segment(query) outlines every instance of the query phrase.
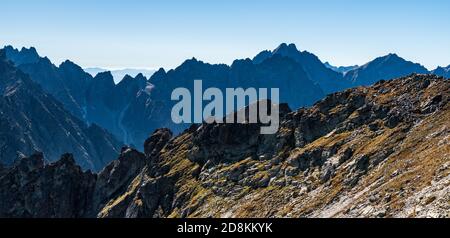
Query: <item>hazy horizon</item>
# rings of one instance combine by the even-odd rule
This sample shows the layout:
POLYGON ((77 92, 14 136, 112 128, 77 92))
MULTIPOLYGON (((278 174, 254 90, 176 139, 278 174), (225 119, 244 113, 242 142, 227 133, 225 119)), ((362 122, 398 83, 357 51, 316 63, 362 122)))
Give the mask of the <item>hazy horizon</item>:
POLYGON ((57 2, 49 0, 34 1, 28 0, 2 1, 3 12, 0 18, 0 45, 11 45, 17 48, 34 46, 41 55, 49 57, 56 65, 69 58, 84 68, 95 68, 118 69, 131 68, 156 69, 160 68, 173 69, 184 61, 193 57, 206 62, 231 64, 234 59, 250 58, 263 50, 272 50, 281 43, 295 43, 299 50, 312 52, 324 62, 328 61, 334 66, 362 65, 380 56, 395 53, 407 60, 422 64, 430 70, 450 64, 450 33, 447 29, 449 21, 450 2, 441 0, 421 1, 391 1, 383 0, 370 3, 353 0, 335 1, 330 0, 314 1, 239 1, 215 2, 198 0, 192 1, 142 1, 136 0, 124 2, 116 1, 69 1, 57 2), (18 13, 27 17, 18 17, 18 13))

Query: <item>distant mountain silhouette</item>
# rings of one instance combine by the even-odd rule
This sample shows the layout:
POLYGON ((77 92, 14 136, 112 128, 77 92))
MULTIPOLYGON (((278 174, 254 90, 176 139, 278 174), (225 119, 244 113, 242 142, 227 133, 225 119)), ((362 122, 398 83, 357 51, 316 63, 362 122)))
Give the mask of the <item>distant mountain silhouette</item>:
POLYGON ((290 58, 294 60, 301 66, 308 76, 312 81, 317 83, 323 90, 326 94, 342 90, 349 87, 350 83, 345 81, 340 73, 334 71, 328 68, 322 63, 318 57, 313 54, 306 51, 300 52, 294 44, 287 44, 283 43, 273 51, 264 51, 258 54, 253 60, 256 64, 260 63, 269 58, 275 55, 279 55, 290 58))
POLYGON ((340 73, 344 74, 345 75, 346 73, 359 67, 358 65, 350 66, 341 66, 337 67, 332 65, 328 62, 325 62, 324 65, 328 68, 340 73))
POLYGON ((163 69, 158 70, 150 79, 150 83, 155 86, 150 95, 142 94, 133 101, 125 114, 123 123, 130 129, 129 131, 133 136, 142 142, 149 133, 158 128, 163 127, 169 127, 177 133, 181 132, 190 125, 185 124, 177 125, 172 122, 170 115, 172 107, 176 102, 170 100, 171 93, 175 88, 183 87, 193 91, 194 80, 199 79, 203 79, 203 88, 215 87, 224 90, 228 87, 235 88, 239 87, 246 88, 252 87, 261 88, 271 88, 275 87, 280 89, 280 102, 288 102, 294 106, 299 107, 311 105, 325 95, 319 86, 311 80, 303 69, 298 63, 291 59, 280 55, 276 55, 258 64, 249 59, 234 61, 231 66, 221 64, 215 65, 205 63, 194 58, 186 61, 176 69, 167 72, 163 69), (145 114, 138 117, 134 116, 143 111, 145 114))
MULTIPOLYGON (((318 57, 306 51, 299 51, 295 45, 283 43, 274 50, 264 50, 252 59, 235 60, 231 65, 205 63, 194 58, 187 60, 177 68, 171 70, 159 69, 148 79, 142 74, 138 74, 134 77, 127 75, 116 85, 112 72, 100 72, 93 77, 73 62, 67 60, 59 66, 53 65, 48 58, 39 56, 35 48, 17 50, 12 47, 5 47, 6 56, 20 69, 41 85, 44 91, 54 96, 75 116, 89 124, 95 123, 106 129, 123 142, 141 149, 144 140, 156 129, 163 127, 171 129, 178 134, 190 126, 185 124, 178 125, 172 122, 170 114, 174 102, 169 99, 174 88, 183 87, 192 89, 194 80, 203 79, 203 88, 214 87, 221 89, 229 87, 280 88, 280 101, 287 103, 293 108, 308 106, 321 99, 327 94, 362 85, 370 85, 382 79, 386 80, 404 76, 414 73, 428 73, 427 69, 420 65, 405 60, 394 54, 378 58, 362 66, 353 69, 344 74, 336 71, 345 71, 351 68, 338 68, 322 63, 318 57)), ((433 72, 444 75, 449 70, 439 68, 433 72)))
POLYGON ((99 73, 94 77, 87 73, 79 66, 68 60, 64 62, 58 67, 51 63, 50 59, 40 57, 34 48, 17 50, 11 47, 5 47, 6 56, 20 69, 24 72, 30 75, 32 79, 41 85, 46 92, 52 95, 62 103, 66 109, 75 116, 89 124, 95 123, 106 129, 113 134, 120 140, 126 143, 132 141, 128 140, 126 131, 122 126, 120 121, 124 111, 132 99, 137 95, 138 91, 146 88, 146 79, 141 73, 134 78, 130 76, 125 76, 123 81, 116 85, 110 72, 99 73))
POLYGON ((373 84, 381 80, 389 80, 412 74, 412 73, 425 74, 430 73, 426 68, 419 64, 408 61, 402 58, 395 54, 390 54, 385 56, 377 58, 374 60, 362 66, 350 71, 345 75, 345 79, 351 82, 355 86, 368 86, 373 84))
POLYGON ((444 68, 445 67, 439 67, 436 69, 432 71, 432 73, 437 75, 440 76, 447 78, 450 78, 450 65, 444 68))
POLYGON ((16 49, 11 46, 6 46, 4 49, 7 58, 12 61, 16 63, 21 65, 26 64, 31 64, 36 63, 40 60, 40 56, 38 55, 37 50, 33 47, 27 48, 23 47, 20 51, 16 49))
POLYGON ((123 80, 125 76, 129 75, 127 76, 135 77, 140 74, 141 74, 146 77, 149 77, 153 75, 156 71, 147 69, 131 68, 120 69, 114 70, 110 70, 102 68, 85 68, 84 71, 85 71, 90 74, 90 75, 95 76, 99 73, 110 71, 112 75, 116 84, 123 80))
MULTIPOLYGON (((0 158, 0 163, 11 165, 14 159, 26 155, 30 155, 37 151, 43 152, 47 160, 52 161, 59 159, 61 155, 68 152, 74 154, 78 164, 84 168, 97 171, 101 169, 115 156, 120 152, 121 144, 110 134, 103 129, 95 125, 88 126, 65 110, 62 104, 52 97, 44 92, 41 87, 30 79, 28 75, 16 68, 6 59, 4 50, 0 50, 0 158)), ((26 62, 30 62, 31 58, 23 57, 26 62)))

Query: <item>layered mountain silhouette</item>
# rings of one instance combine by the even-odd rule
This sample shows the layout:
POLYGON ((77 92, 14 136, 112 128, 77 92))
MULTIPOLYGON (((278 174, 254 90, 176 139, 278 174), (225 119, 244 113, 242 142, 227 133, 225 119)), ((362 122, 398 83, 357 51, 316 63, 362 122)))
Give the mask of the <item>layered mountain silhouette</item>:
MULTIPOLYGON (((193 58, 170 70, 160 69, 148 79, 143 75, 125 76, 117 85, 111 72, 100 72, 93 77, 69 59, 56 67, 48 58, 39 56, 35 48, 17 50, 9 46, 0 51, 0 217, 299 217, 448 217, 450 169, 448 158, 449 150, 450 91, 449 68, 440 67, 430 73, 425 67, 392 54, 378 58, 362 66, 343 69, 322 63, 318 57, 306 51, 299 51, 295 45, 282 44, 274 50, 262 52, 252 59, 236 59, 231 65, 206 63, 193 58), (203 79, 203 88, 280 88, 280 130, 272 135, 260 135, 261 124, 176 124, 171 120, 172 90, 181 87, 193 90, 194 80, 203 79)), ((256 104, 250 101, 246 109, 256 104)))
MULTIPOLYGON (((277 56, 269 58, 260 63, 254 63, 251 59, 235 60, 231 66, 223 65, 213 65, 205 63, 194 58, 186 61, 176 69, 166 72, 162 69, 155 74, 150 80, 151 84, 155 86, 151 94, 150 99, 152 103, 147 105, 153 109, 147 109, 147 112, 153 113, 154 108, 158 108, 157 113, 169 116, 172 106, 175 102, 168 100, 172 91, 176 88, 183 87, 193 91, 193 81, 197 79, 203 79, 203 88, 215 87, 225 91, 225 88, 235 88, 239 87, 246 88, 252 87, 261 88, 271 88, 275 87, 280 89, 280 102, 290 102, 292 106, 298 107, 311 105, 325 95, 322 89, 309 78, 307 74, 299 64, 293 60, 289 58, 278 55, 277 56)), ((157 118, 147 114, 144 118, 157 118)), ((171 128, 175 126, 170 124, 165 126, 171 128)), ((158 124, 154 122, 147 122, 147 124, 158 124)), ((178 125, 185 128, 189 125, 178 125)), ((180 130, 175 129, 175 132, 180 132, 180 130)))
POLYGON ((149 77, 156 72, 154 71, 156 70, 146 69, 130 68, 109 70, 102 68, 85 68, 84 71, 85 71, 93 76, 97 75, 99 73, 110 71, 113 76, 115 83, 119 83, 124 77, 128 75, 134 77, 135 77, 140 74, 142 74, 146 77, 149 77))
MULTIPOLYGON (((0 49, 0 163, 7 165, 13 164, 15 160, 38 151, 44 153, 46 161, 56 161, 63 153, 71 153, 76 156, 76 162, 84 168, 98 171, 111 161, 111 156, 116 156, 120 152, 121 144, 114 136, 95 124, 89 126, 65 110, 64 106, 52 96, 45 93, 39 85, 31 80, 29 76, 13 66, 6 58, 4 51, 0 49)), ((36 63, 37 67, 44 62, 36 56, 34 49, 24 51, 23 56, 14 59, 24 61, 28 65, 36 63)))
POLYGON ((345 80, 350 81, 353 85, 358 86, 368 86, 373 84, 380 80, 388 80, 400 77, 413 73, 426 74, 430 72, 427 69, 419 64, 407 61, 395 54, 390 54, 383 57, 376 58, 376 59, 362 66, 350 71, 345 74, 345 80))
POLYGON ((446 67, 439 67, 436 69, 432 71, 432 73, 437 75, 440 76, 447 78, 450 78, 450 65, 446 67))
POLYGON ((334 71, 328 68, 322 63, 318 57, 313 54, 306 51, 301 52, 297 48, 295 44, 288 44, 283 43, 279 47, 272 51, 264 51, 254 57, 253 61, 257 64, 262 62, 267 59, 277 55, 283 56, 291 59, 295 61, 303 68, 310 80, 318 84, 323 90, 326 94, 338 91, 350 87, 350 83, 345 81, 340 73, 334 71))
MULTIPOLYGON (((174 124, 170 116, 171 109, 175 102, 169 99, 174 88, 182 87, 192 89, 194 80, 203 79, 203 88, 212 87, 223 89, 229 87, 280 88, 280 101, 288 104, 293 108, 309 106, 329 94, 349 88, 364 85, 370 85, 380 80, 387 80, 415 73, 429 73, 423 66, 405 60, 394 54, 378 58, 360 67, 342 68, 335 67, 322 63, 318 57, 306 51, 301 51, 293 44, 283 44, 271 51, 263 51, 252 59, 235 60, 231 65, 205 63, 194 58, 186 61, 177 68, 170 70, 160 69, 148 79, 140 73, 135 78, 127 75, 116 85, 113 76, 110 72, 102 72, 93 77, 76 64, 68 60, 56 67, 47 57, 40 57, 35 48, 17 50, 10 46, 5 47, 6 56, 21 70, 27 74, 47 92, 61 102, 66 110, 89 125, 96 124, 110 132, 119 140, 143 150, 142 143, 155 129, 167 127, 177 134, 188 128, 190 124, 174 124)), ((443 67, 432 72, 442 75, 449 73, 443 67)))
MULTIPOLYGON (((372 218, 413 217, 448 217, 450 186, 449 148, 450 82, 434 75, 412 75, 391 81, 381 81, 370 87, 359 87, 329 95, 311 107, 292 111, 280 110, 281 128, 275 135, 260 135, 259 124, 209 124, 195 125, 176 137, 167 129, 156 130, 144 143, 145 153, 129 148, 123 148, 119 157, 99 173, 83 172, 70 154, 63 155, 59 161, 45 165, 41 153, 22 158, 13 166, 0 170, 0 217, 139 218, 182 218, 213 217, 227 218, 258 217, 368 217, 372 218)), ((198 65, 194 60, 186 64, 198 65)))
POLYGON ((328 68, 340 73, 344 74, 344 75, 348 72, 352 70, 356 69, 360 66, 357 65, 351 66, 339 66, 339 67, 331 65, 329 62, 325 62, 324 65, 328 68))
POLYGON ((129 104, 139 91, 146 88, 147 80, 141 73, 134 78, 127 75, 120 83, 116 85, 110 72, 106 72, 100 73, 93 77, 76 64, 68 60, 62 63, 59 67, 52 64, 48 58, 39 56, 34 48, 17 50, 9 46, 5 48, 6 56, 20 69, 31 76, 31 78, 42 86, 45 91, 53 96, 63 103, 64 107, 75 116, 89 124, 95 123, 106 129, 113 134, 120 140, 126 143, 130 142, 126 131, 121 124, 121 118, 129 104))

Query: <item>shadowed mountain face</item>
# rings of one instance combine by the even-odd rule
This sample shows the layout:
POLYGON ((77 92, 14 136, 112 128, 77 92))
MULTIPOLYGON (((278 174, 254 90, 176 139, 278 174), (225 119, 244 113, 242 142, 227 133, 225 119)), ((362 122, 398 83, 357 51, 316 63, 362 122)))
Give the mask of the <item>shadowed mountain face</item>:
MULTIPOLYGON (((360 87, 329 95, 311 107, 294 111, 280 110, 281 128, 276 135, 260 135, 258 124, 211 124, 195 125, 173 139, 169 129, 160 129, 144 142, 145 154, 129 148, 123 148, 120 156, 96 176, 89 172, 82 172, 70 155, 64 155, 60 161, 44 166, 41 153, 23 158, 10 168, 0 170, 0 217, 260 217, 448 217, 450 186, 449 133, 450 107, 450 81, 432 75, 412 75, 391 81, 382 81, 370 87, 360 87)), ((194 62, 188 62, 190 73, 199 66, 194 62)), ((174 72, 165 74, 169 79, 174 72)))
POLYGON ((424 74, 429 73, 427 69, 419 64, 407 61, 395 54, 390 54, 384 57, 380 57, 358 68, 348 72, 345 76, 345 80, 352 82, 353 85, 358 86, 368 86, 373 84, 381 80, 388 80, 408 75, 413 73, 424 74))
POLYGON ((77 159, 77 163, 87 169, 100 170, 117 154, 121 145, 115 138, 103 129, 95 125, 89 126, 65 110, 63 105, 53 97, 45 93, 37 83, 32 81, 29 76, 16 68, 5 58, 4 51, 0 51, 0 136, 0 162, 7 165, 12 164, 15 159, 24 155, 29 155, 37 151, 44 152, 46 160, 55 161, 64 153, 73 153, 77 159))
MULTIPOLYGON (((47 91, 61 101, 70 112, 88 123, 96 123, 109 131, 126 143, 139 147, 152 131, 161 127, 168 127, 179 133, 188 127, 188 124, 177 125, 172 122, 170 115, 171 108, 174 103, 170 98, 173 89, 180 87, 192 89, 194 80, 202 79, 204 83, 204 88, 215 87, 222 89, 232 87, 280 88, 280 102, 289 102, 292 107, 298 107, 311 105, 325 95, 321 87, 313 80, 297 60, 277 53, 258 63, 250 60, 236 60, 231 66, 223 65, 210 65, 194 59, 188 60, 177 68, 168 72, 161 70, 154 74, 149 81, 140 74, 133 78, 127 75, 119 84, 115 85, 112 75, 107 72, 98 74, 93 78, 78 66, 69 61, 65 62, 58 67, 54 66, 47 58, 36 57, 37 53, 32 57, 21 56, 33 50, 23 49, 19 51, 7 46, 6 50, 9 57, 22 70, 27 73, 47 91), (24 58, 32 58, 36 61, 22 60, 24 58)), ((320 61, 311 64, 316 67, 320 61)))
POLYGON ((450 77, 450 65, 444 68, 445 67, 439 67, 433 71, 432 72, 432 73, 449 79, 450 77))
POLYGON ((144 90, 147 86, 147 79, 140 73, 134 78, 127 75, 120 83, 116 85, 110 72, 98 73, 95 78, 85 72, 82 68, 70 61, 65 61, 58 67, 52 64, 49 59, 39 57, 34 49, 35 48, 18 50, 11 47, 6 47, 5 50, 8 57, 16 66, 24 72, 30 75, 33 80, 40 84, 45 91, 52 95, 62 103, 66 109, 75 116, 89 124, 93 123, 97 124, 106 129, 119 139, 126 143, 134 142, 128 138, 126 130, 121 123, 121 119, 131 100, 135 98, 137 94, 140 90, 144 90))
MULTIPOLYGON (((390 79, 416 73, 428 73, 424 67, 405 60, 393 54, 378 58, 373 61, 349 71, 344 75, 331 69, 321 62, 318 57, 306 51, 299 51, 294 44, 282 44, 273 51, 263 51, 252 59, 237 60, 231 65, 211 65, 195 59, 188 60, 175 69, 167 71, 160 69, 148 81, 141 73, 134 77, 126 76, 119 84, 115 84, 112 74, 108 72, 100 73, 93 77, 71 61, 66 61, 58 67, 52 64, 49 59, 40 57, 34 48, 18 50, 11 47, 5 47, 6 55, 19 68, 41 85, 43 89, 57 99, 75 116, 89 124, 95 123, 109 131, 117 138, 125 143, 142 149, 142 143, 155 128, 168 127, 178 134, 191 125, 185 124, 174 124, 171 119, 171 109, 175 102, 169 99, 174 88, 183 87, 192 90, 194 80, 203 79, 203 88, 216 87, 220 89, 241 87, 272 88, 280 88, 280 101, 288 104, 293 108, 308 106, 323 98, 326 94, 361 85, 370 85, 382 79, 390 79)), ((434 72, 444 76, 449 71, 441 67, 434 72)))
POLYGON ((116 84, 120 83, 127 75, 132 77, 136 77, 137 75, 142 74, 146 77, 149 77, 155 73, 155 70, 143 69, 127 69, 109 70, 101 68, 84 68, 85 71, 93 76, 97 75, 99 73, 110 71, 113 76, 114 80, 116 84))
POLYGON ((149 132, 161 127, 167 127, 173 129, 175 133, 179 133, 190 126, 187 124, 176 125, 170 120, 170 115, 172 107, 176 102, 169 100, 173 90, 180 87, 186 88, 193 92, 194 80, 203 79, 203 89, 213 87, 218 88, 225 92, 225 88, 248 88, 252 87, 261 88, 280 88, 280 102, 289 102, 292 107, 299 107, 311 105, 316 101, 322 98, 324 94, 321 88, 311 80, 303 69, 298 63, 291 59, 280 55, 277 55, 257 64, 248 59, 244 60, 236 60, 231 66, 223 65, 212 65, 193 59, 185 61, 182 65, 175 69, 168 72, 161 70, 156 73, 150 78, 150 83, 155 86, 148 99, 145 95, 137 98, 131 105, 129 109, 131 112, 125 114, 124 123, 128 128, 132 128, 130 133, 132 133, 142 141, 147 137, 149 132), (137 124, 134 115, 144 108, 145 114, 141 117, 137 124))
POLYGON ((334 71, 326 67, 320 60, 317 56, 306 51, 300 52, 293 43, 288 45, 283 43, 278 48, 273 51, 264 51, 257 55, 253 60, 256 63, 260 63, 267 59, 276 55, 280 55, 295 60, 303 69, 311 80, 319 85, 323 90, 326 94, 342 90, 351 86, 349 82, 346 82, 343 78, 342 74, 334 71))

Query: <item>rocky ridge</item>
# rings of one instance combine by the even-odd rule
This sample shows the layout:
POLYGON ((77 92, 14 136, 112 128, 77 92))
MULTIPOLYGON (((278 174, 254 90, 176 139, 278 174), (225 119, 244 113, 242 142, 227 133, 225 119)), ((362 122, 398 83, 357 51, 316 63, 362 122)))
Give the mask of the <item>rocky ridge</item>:
POLYGON ((74 163, 70 155, 64 155, 60 161, 45 166, 39 154, 19 160, 14 166, 0 169, 0 200, 5 201, 0 208, 0 217, 250 217, 449 217, 449 203, 450 151, 449 130, 450 112, 449 108, 450 84, 448 80, 431 75, 412 75, 400 79, 379 82, 371 87, 359 87, 330 95, 310 108, 303 108, 296 111, 282 110, 280 131, 274 135, 259 135, 259 125, 237 124, 214 124, 194 125, 179 136, 172 138, 172 133, 166 129, 157 130, 145 143, 145 154, 125 146, 118 160, 114 161, 98 174, 83 171, 74 163))
MULTIPOLYGON (((293 108, 308 106, 325 97, 327 94, 362 85, 370 85, 382 79, 391 79, 415 73, 429 73, 424 67, 405 60, 393 54, 378 58, 360 67, 341 68, 344 72, 337 72, 328 64, 324 63, 315 55, 309 52, 300 50, 293 44, 283 44, 271 51, 263 51, 252 59, 237 59, 230 65, 205 63, 194 58, 184 62, 178 67, 168 71, 161 69, 148 79, 140 73, 135 77, 126 76, 116 85, 111 72, 99 73, 94 77, 87 73, 79 66, 68 60, 58 66, 54 65, 48 58, 39 56, 35 48, 17 50, 10 46, 4 48, 6 55, 20 70, 30 75, 31 79, 41 85, 45 92, 51 95, 61 102, 66 110, 88 124, 96 124, 112 133, 117 139, 130 146, 143 150, 142 144, 151 132, 158 128, 169 128, 176 134, 183 132, 190 124, 174 124, 171 119, 171 109, 174 104, 170 96, 174 88, 182 87, 191 89, 195 79, 202 79, 205 87, 216 87, 220 89, 241 87, 270 88, 280 88, 280 101, 288 104, 293 108)), ((435 70, 436 74, 445 74, 443 70, 435 70)))

